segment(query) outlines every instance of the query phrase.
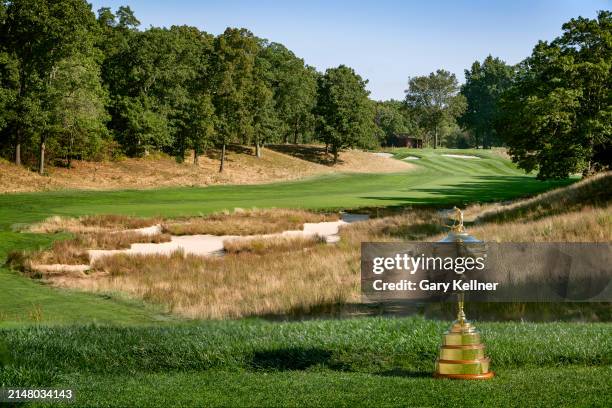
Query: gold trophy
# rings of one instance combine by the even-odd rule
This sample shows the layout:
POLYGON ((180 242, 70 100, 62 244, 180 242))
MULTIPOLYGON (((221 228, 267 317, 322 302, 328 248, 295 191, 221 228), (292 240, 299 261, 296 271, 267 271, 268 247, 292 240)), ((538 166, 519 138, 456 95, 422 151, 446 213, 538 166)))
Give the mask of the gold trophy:
MULTIPOLYGON (((464 294, 459 292, 457 318, 449 329, 443 336, 443 340, 438 359, 436 361, 435 372, 434 376, 438 378, 465 379, 488 379, 493 377, 494 373, 489 369, 490 359, 484 355, 484 344, 481 343, 480 334, 476 329, 466 318, 464 310, 464 294)), ((482 242, 466 233, 464 226, 462 211, 455 207, 454 222, 450 227, 451 231, 448 236, 439 242, 456 243, 475 243, 482 242)))

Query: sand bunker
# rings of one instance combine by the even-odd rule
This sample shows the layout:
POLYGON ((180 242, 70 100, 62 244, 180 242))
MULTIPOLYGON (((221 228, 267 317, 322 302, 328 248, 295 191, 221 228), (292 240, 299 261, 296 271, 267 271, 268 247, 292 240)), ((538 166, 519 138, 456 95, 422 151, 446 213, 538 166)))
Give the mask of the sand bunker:
MULTIPOLYGON (((194 235, 172 236, 170 242, 158 243, 133 243, 129 249, 111 250, 88 250, 91 265, 99 258, 120 253, 131 254, 159 254, 168 255, 180 249, 187 254, 202 256, 209 256, 221 254, 224 248, 223 242, 227 240, 247 240, 255 238, 269 238, 281 236, 320 236, 330 243, 336 242, 340 239, 338 233, 341 226, 368 219, 368 215, 344 213, 340 220, 331 222, 305 223, 302 230, 290 230, 274 234, 242 236, 228 235, 219 236, 206 234, 200 235, 194 235)), ((156 226, 132 230, 145 234, 153 234, 161 232, 161 226, 156 226)))
POLYGON ((467 159, 480 159, 480 157, 473 155, 467 155, 449 154, 442 154, 442 156, 449 157, 467 159))
POLYGON ((420 160, 420 158, 415 156, 408 156, 402 159, 403 160, 420 160))

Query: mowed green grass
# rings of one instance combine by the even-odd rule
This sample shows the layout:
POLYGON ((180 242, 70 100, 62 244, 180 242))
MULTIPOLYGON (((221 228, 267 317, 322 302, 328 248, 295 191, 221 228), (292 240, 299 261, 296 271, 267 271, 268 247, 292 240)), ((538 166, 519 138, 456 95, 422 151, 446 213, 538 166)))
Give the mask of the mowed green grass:
MULTIPOLYGON (((185 215, 204 214, 225 209, 261 207, 275 207, 321 209, 346 209, 363 207, 416 205, 443 206, 462 205, 467 203, 505 200, 538 193, 558 186, 567 184, 572 181, 543 182, 515 168, 513 164, 490 152, 477 152, 484 158, 476 160, 445 157, 440 154, 449 151, 418 150, 421 160, 412 162, 416 166, 415 170, 390 174, 334 174, 298 181, 258 185, 228 186, 214 186, 202 188, 177 188, 146 190, 106 191, 71 191, 0 195, 0 228, 6 229, 15 224, 38 221, 52 215, 75 216, 100 213, 171 217, 185 215)), ((397 150, 398 157, 408 154, 406 150, 397 150)), ((469 155, 474 152, 467 150, 460 153, 469 155)))
POLYGON ((286 323, 249 320, 198 323, 153 327, 34 327, 0 331, 13 363, 0 372, 0 383, 33 386, 71 387, 76 390, 76 406, 303 406, 489 406, 609 406, 612 396, 609 385, 612 378, 612 338, 609 324, 541 323, 479 323, 496 376, 493 380, 472 382, 435 380, 431 376, 441 337, 449 323, 418 318, 359 318, 346 320, 326 320, 286 323))

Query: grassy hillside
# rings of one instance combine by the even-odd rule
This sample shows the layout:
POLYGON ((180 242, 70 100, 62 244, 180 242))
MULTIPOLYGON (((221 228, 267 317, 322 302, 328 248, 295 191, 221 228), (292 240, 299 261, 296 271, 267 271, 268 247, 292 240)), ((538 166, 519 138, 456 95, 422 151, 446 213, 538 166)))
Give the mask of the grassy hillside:
POLYGON ((72 189, 100 190, 119 189, 140 189, 166 187, 195 186, 203 186, 225 184, 253 184, 293 180, 317 175, 344 172, 377 173, 407 171, 413 168, 411 164, 375 156, 370 153, 357 150, 351 150, 341 153, 341 162, 332 166, 331 155, 325 155, 323 147, 306 145, 283 145, 266 148, 262 158, 255 157, 252 147, 230 146, 227 154, 225 171, 219 174, 219 151, 210 150, 207 155, 200 156, 198 165, 193 165, 193 157, 188 157, 184 163, 177 163, 174 157, 158 153, 142 158, 123 158, 119 160, 100 162, 74 161, 72 168, 48 167, 48 175, 40 176, 34 172, 0 159, 0 192, 46 191, 72 189))
MULTIPOLYGON (((464 205, 468 203, 506 200, 538 193, 559 186, 567 184, 572 181, 546 182, 539 181, 517 169, 508 161, 492 152, 482 153, 483 158, 478 160, 453 158, 441 156, 445 151, 419 150, 422 160, 416 161, 416 169, 408 172, 383 174, 331 174, 299 181, 258 185, 229 186, 213 186, 205 188, 170 188, 142 191, 134 190, 112 191, 69 191, 0 195, 0 228, 7 229, 13 224, 38 221, 52 215, 74 216, 105 213, 166 217, 203 214, 226 209, 260 207, 277 207, 319 209, 339 209, 381 206, 431 205, 440 206, 464 205)), ((402 150, 397 150, 398 158, 402 157, 402 150)))

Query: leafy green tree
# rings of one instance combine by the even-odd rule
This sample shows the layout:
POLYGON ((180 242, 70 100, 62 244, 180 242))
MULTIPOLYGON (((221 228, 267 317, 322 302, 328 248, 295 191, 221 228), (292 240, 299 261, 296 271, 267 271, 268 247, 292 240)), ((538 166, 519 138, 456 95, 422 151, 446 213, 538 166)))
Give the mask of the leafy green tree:
POLYGON ((250 141, 253 134, 253 118, 249 93, 253 87, 253 73, 255 65, 255 59, 260 50, 259 42, 249 30, 228 28, 224 33, 216 37, 214 41, 214 51, 211 62, 212 92, 216 116, 216 144, 221 147, 220 167, 218 171, 223 172, 225 161, 225 149, 227 144, 236 141, 250 141))
POLYGON ((462 95, 458 94, 459 86, 455 75, 447 71, 441 69, 426 76, 422 76, 414 77, 409 79, 409 87, 405 91, 406 95, 405 102, 407 106, 418 119, 420 125, 428 131, 430 135, 433 135, 433 147, 438 148, 442 129, 445 123, 452 122, 465 110, 465 99, 462 95))
POLYGON ((207 148, 212 146, 214 141, 215 122, 216 118, 211 96, 207 93, 200 93, 193 96, 189 107, 189 119, 187 123, 188 140, 194 151, 194 165, 198 164, 199 155, 207 148))
MULTIPOLYGON (((209 93, 209 62, 212 49, 212 37, 194 27, 174 26, 169 29, 152 28, 144 32, 133 31, 134 23, 117 23, 110 15, 106 17, 107 35, 120 41, 120 46, 108 47, 104 73, 105 81, 110 83, 112 120, 111 125, 118 140, 128 155, 142 155, 153 149, 163 150, 176 155, 178 161, 182 162, 190 142, 194 99, 199 99, 200 94, 209 93)), ((103 18, 106 13, 103 9, 99 21, 103 18)))
POLYGON ((50 103, 56 99, 49 96, 54 79, 60 68, 60 62, 75 55, 90 56, 95 54, 94 45, 98 33, 95 18, 91 10, 91 6, 83 0, 12 0, 6 9, 6 19, 3 40, 8 48, 13 51, 19 67, 19 82, 16 105, 18 110, 14 125, 17 139, 15 144, 20 145, 22 133, 31 132, 30 136, 37 135, 39 140, 39 172, 43 174, 45 161, 45 145, 51 124, 49 121, 50 111, 56 108, 50 103))
MULTIPOLYGON (((168 33, 172 39, 170 52, 174 53, 171 74, 161 89, 157 93, 167 106, 168 116, 175 145, 175 150, 178 161, 183 161, 186 147, 192 147, 191 143, 194 136, 194 126, 191 122, 198 121, 201 126, 202 121, 212 123, 208 110, 210 101, 210 88, 211 84, 209 79, 210 61, 212 53, 213 37, 200 31, 196 27, 182 26, 173 26, 168 33), (197 113, 207 114, 207 118, 201 119, 193 115, 197 113)), ((199 141, 204 134, 211 136, 211 133, 198 131, 199 141)))
POLYGON ((297 57, 289 50, 281 44, 271 43, 262 50, 261 56, 269 62, 269 76, 272 88, 274 92, 275 110, 278 116, 279 131, 282 135, 284 142, 288 143, 290 139, 297 144, 299 140, 306 141, 308 136, 314 132, 314 117, 313 110, 316 103, 317 89, 317 74, 314 68, 305 65, 303 60, 297 57))
POLYGON ((565 178, 572 174, 581 172, 585 175, 610 167, 612 126, 612 100, 610 91, 612 83, 612 11, 600 11, 596 19, 576 18, 563 25, 563 35, 550 42, 539 42, 530 56, 520 66, 515 85, 504 96, 502 103, 503 115, 498 124, 498 130, 509 147, 509 152, 516 163, 527 171, 538 170, 539 179, 554 179, 565 178))
POLYGON ((269 143, 275 141, 278 135, 279 125, 279 120, 275 107, 274 94, 270 82, 271 71, 269 62, 259 56, 256 58, 252 86, 250 93, 251 103, 250 109, 253 116, 253 131, 252 136, 256 151, 256 157, 262 158, 262 148, 265 143, 269 143))
POLYGON ((320 78, 318 86, 318 97, 316 112, 318 116, 317 125, 319 136, 331 149, 333 156, 334 164, 338 162, 339 153, 343 148, 358 146, 372 146, 375 142, 374 136, 376 131, 374 120, 374 109, 368 97, 369 93, 366 89, 367 80, 363 80, 352 68, 341 65, 339 67, 326 70, 325 74, 320 78))
POLYGON ((119 6, 116 17, 118 18, 117 24, 119 28, 131 30, 135 30, 140 25, 140 21, 136 18, 134 13, 129 6, 119 6))
POLYGON ((402 102, 393 100, 381 102, 375 102, 375 121, 377 126, 380 130, 381 140, 385 145, 388 145, 389 141, 395 136, 401 133, 407 133, 413 131, 413 127, 406 113, 402 102))
POLYGON ((512 84, 514 69, 498 58, 494 58, 490 55, 485 58, 483 62, 475 61, 470 70, 465 70, 466 83, 461 87, 461 94, 465 97, 467 104, 465 112, 459 118, 459 124, 471 131, 475 137, 476 147, 482 145, 484 149, 494 144, 499 144, 499 139, 496 134, 495 125, 500 116, 500 108, 499 104, 501 96, 512 84))
POLYGON ((5 132, 2 136, 3 141, 0 145, 9 144, 15 146, 14 155, 16 164, 21 164, 21 140, 12 140, 8 143, 4 142, 5 139, 15 139, 7 133, 11 131, 10 124, 16 120, 17 111, 16 106, 18 98, 19 80, 19 70, 18 61, 15 55, 6 45, 5 39, 7 34, 4 29, 6 20, 6 6, 4 1, 0 1, 0 132, 5 132))
POLYGON ((128 154, 133 155, 146 155, 152 150, 158 150, 171 145, 173 141, 170 134, 167 116, 163 112, 163 108, 159 106, 157 98, 144 95, 135 98, 127 97, 120 100, 117 104, 123 126, 120 141, 125 147, 128 154))
POLYGON ((107 95, 100 81, 99 63, 92 57, 74 55, 57 63, 47 90, 47 101, 49 108, 49 127, 51 131, 52 139, 56 146, 55 154, 65 157, 69 168, 73 157, 90 158, 99 148, 103 139, 107 133, 106 123, 108 116, 105 107, 107 95))

